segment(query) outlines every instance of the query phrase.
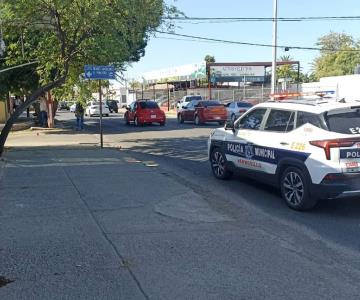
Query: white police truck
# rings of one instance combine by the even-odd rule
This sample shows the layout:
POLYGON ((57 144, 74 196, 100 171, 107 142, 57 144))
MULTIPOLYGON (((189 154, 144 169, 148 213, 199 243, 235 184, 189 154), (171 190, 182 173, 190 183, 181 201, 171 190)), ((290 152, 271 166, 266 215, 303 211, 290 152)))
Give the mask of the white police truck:
POLYGON ((229 122, 224 128, 215 129, 211 134, 208 141, 208 154, 214 176, 219 179, 228 179, 235 171, 270 184, 279 187, 283 198, 289 207, 296 210, 307 210, 313 208, 319 199, 325 198, 360 197, 360 102, 346 103, 341 103, 334 100, 316 99, 304 99, 300 100, 271 101, 256 105, 239 118, 232 126, 229 122))

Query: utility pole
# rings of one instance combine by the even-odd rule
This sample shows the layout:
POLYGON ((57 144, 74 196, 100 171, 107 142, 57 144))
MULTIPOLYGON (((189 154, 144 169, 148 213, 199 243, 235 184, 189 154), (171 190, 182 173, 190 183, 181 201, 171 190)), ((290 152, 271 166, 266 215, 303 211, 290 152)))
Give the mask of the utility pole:
POLYGON ((272 50, 273 48, 272 55, 272 67, 271 86, 271 94, 274 94, 276 89, 276 68, 277 48, 277 0, 273 0, 273 33, 272 39, 273 37, 272 46, 272 50))

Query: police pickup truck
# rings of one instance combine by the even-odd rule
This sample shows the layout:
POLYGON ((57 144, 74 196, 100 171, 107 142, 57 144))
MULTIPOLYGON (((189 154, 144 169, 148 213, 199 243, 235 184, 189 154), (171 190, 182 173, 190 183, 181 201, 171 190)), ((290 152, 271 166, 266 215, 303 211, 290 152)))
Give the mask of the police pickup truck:
POLYGON ((307 210, 313 208, 319 199, 326 198, 360 197, 360 102, 346 103, 341 103, 334 100, 314 99, 304 99, 302 100, 289 100, 278 102, 267 102, 256 105, 234 122, 233 126, 229 123, 223 128, 215 129, 211 134, 208 141, 208 154, 214 176, 219 179, 229 179, 235 170, 243 174, 272 185, 279 187, 283 198, 289 207, 296 210, 307 210))

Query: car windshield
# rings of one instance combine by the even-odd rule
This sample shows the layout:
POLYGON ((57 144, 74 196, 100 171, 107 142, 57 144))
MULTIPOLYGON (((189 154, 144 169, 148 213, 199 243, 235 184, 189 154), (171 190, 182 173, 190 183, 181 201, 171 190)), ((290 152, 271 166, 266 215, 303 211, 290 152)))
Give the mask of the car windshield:
POLYGON ((224 105, 219 102, 220 101, 215 101, 213 100, 211 101, 204 101, 200 102, 201 106, 207 107, 210 106, 222 106, 224 105))
POLYGON ((157 103, 153 101, 148 101, 144 102, 139 102, 140 107, 143 109, 158 109, 159 107, 157 103))
POLYGON ((326 122, 329 130, 334 132, 346 134, 360 134, 360 106, 356 107, 352 107, 346 111, 333 112, 329 112, 325 117, 326 122))

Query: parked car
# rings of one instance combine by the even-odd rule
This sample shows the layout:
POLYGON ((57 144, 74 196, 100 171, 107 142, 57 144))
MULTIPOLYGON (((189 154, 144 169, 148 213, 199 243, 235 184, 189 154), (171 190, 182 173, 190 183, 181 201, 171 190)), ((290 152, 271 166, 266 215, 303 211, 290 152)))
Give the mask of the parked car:
POLYGON ((142 126, 145 124, 159 123, 162 126, 164 126, 166 122, 166 117, 164 111, 161 110, 156 102, 151 100, 139 100, 135 101, 128 106, 124 116, 125 123, 128 125, 133 122, 135 126, 142 126))
POLYGON ((67 102, 65 101, 61 101, 60 103, 59 101, 58 110, 70 110, 70 108, 67 102))
POLYGON ((360 197, 360 103, 344 103, 314 99, 297 100, 276 102, 268 102, 256 105, 236 120, 234 125, 227 125, 223 128, 215 129, 211 134, 208 141, 208 154, 214 176, 219 179, 227 179, 235 171, 259 181, 278 187, 284 200, 289 207, 296 210, 307 210, 313 208, 319 199, 339 199, 349 197, 360 197))
POLYGON ((191 101, 196 100, 198 101, 203 100, 202 96, 198 95, 186 95, 188 96, 184 96, 180 101, 178 101, 177 105, 177 109, 181 109, 182 107, 186 105, 191 101))
POLYGON ((228 119, 229 121, 230 119, 233 124, 237 118, 238 119, 243 113, 244 113, 253 106, 251 103, 243 101, 240 101, 236 102, 232 102, 225 105, 226 109, 227 109, 228 119))
POLYGON ((107 100, 106 103, 109 109, 110 113, 114 113, 112 112, 118 113, 118 105, 117 101, 113 100, 107 100))
POLYGON ((76 107, 76 103, 73 103, 70 107, 70 112, 75 112, 76 107))
POLYGON ((222 125, 226 122, 227 118, 227 113, 226 109, 223 104, 216 100, 192 100, 182 107, 178 112, 177 118, 179 123, 183 123, 186 121, 190 121, 195 122, 196 126, 206 122, 217 122, 222 125))
MULTIPOLYGON (((91 117, 96 115, 100 116, 100 102, 95 101, 91 101, 87 106, 85 110, 85 115, 91 117)), ((105 116, 109 116, 110 110, 109 112, 109 107, 104 103, 102 103, 102 115, 105 116)))

